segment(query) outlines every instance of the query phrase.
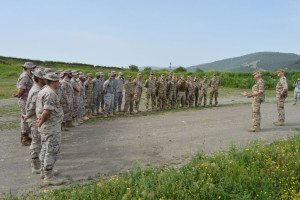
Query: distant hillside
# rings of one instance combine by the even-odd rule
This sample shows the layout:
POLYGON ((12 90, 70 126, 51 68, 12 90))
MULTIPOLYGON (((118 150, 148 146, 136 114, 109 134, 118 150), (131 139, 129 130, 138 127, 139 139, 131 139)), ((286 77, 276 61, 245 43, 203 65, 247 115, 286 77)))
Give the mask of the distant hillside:
POLYGON ((299 63, 300 59, 300 55, 295 54, 291 53, 267 52, 259 52, 242 56, 233 58, 230 58, 210 63, 196 65, 186 68, 190 71, 195 71, 199 68, 206 71, 210 70, 223 71, 234 71, 247 72, 251 72, 255 70, 269 70, 273 71, 281 68, 285 68, 289 70, 300 70, 300 66, 299 63))

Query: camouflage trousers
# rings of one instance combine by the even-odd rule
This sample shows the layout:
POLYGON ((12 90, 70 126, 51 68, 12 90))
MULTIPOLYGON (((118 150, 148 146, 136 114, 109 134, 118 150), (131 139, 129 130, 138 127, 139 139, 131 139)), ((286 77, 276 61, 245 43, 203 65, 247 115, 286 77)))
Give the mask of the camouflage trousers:
POLYGON ((149 103, 151 97, 151 102, 152 110, 155 110, 156 108, 156 96, 155 91, 151 92, 147 92, 146 95, 146 108, 148 111, 149 107, 149 103))
POLYGON ((294 96, 294 103, 296 103, 300 104, 300 93, 296 93, 295 91, 294 96))
POLYGON ((80 95, 74 95, 73 101, 73 105, 72 116, 74 118, 78 116, 79 109, 80 105, 80 95))
POLYGON ((135 109, 138 110, 139 110, 139 105, 142 94, 142 91, 139 91, 135 93, 134 97, 135 105, 135 109))
POLYGON ((72 111, 71 108, 72 110, 71 103, 69 104, 63 103, 61 104, 63 109, 64 115, 63 122, 65 122, 71 118, 72 111))
POLYGON ((114 98, 114 94, 110 93, 108 93, 104 95, 105 106, 104 110, 104 114, 111 114, 113 111, 114 98))
POLYGON ((124 109, 124 113, 127 113, 129 107, 130 113, 133 113, 134 96, 129 95, 125 95, 125 102, 124 109))
POLYGON ((100 93, 100 106, 103 110, 105 104, 104 99, 104 93, 100 93))
POLYGON ((195 94, 195 106, 198 106, 199 92, 200 91, 196 89, 195 94))
POLYGON ((285 98, 277 98, 277 103, 278 117, 278 121, 280 122, 284 122, 285 120, 285 113, 284 106, 285 98))
POLYGON ((218 105, 218 90, 217 90, 214 89, 210 91, 210 105, 212 105, 213 97, 215 97, 215 105, 218 105))
MULTIPOLYGON (((30 129, 28 123, 22 119, 22 116, 21 119, 20 125, 21 129, 21 134, 30 133, 30 129)), ((21 110, 21 115, 26 115, 26 102, 22 100, 20 100, 19 99, 18 104, 21 110)))
POLYGON ((186 99, 186 93, 182 91, 179 91, 177 98, 177 102, 178 100, 180 104, 181 102, 182 107, 183 107, 187 106, 185 105, 186 99))
POLYGON ((176 91, 172 92, 169 93, 168 102, 168 108, 172 108, 172 109, 176 107, 177 103, 175 102, 177 101, 176 96, 176 91))
POLYGON ((93 100, 92 96, 85 96, 85 116, 89 116, 92 115, 93 100))
POLYGON ((192 107, 194 104, 195 94, 193 93, 189 93, 188 97, 189 103, 188 101, 189 107, 192 107))
POLYGON ((202 99, 205 99, 203 101, 203 105, 206 106, 207 102, 207 90, 202 90, 204 91, 201 91, 199 99, 199 105, 200 107, 202 103, 202 99))
POLYGON ((114 97, 113 106, 113 110, 116 110, 117 109, 117 105, 118 101, 116 97, 117 97, 117 92, 114 92, 114 97))
POLYGON ((166 109, 166 93, 162 93, 164 94, 158 94, 157 107, 158 110, 165 109, 166 109))
POLYGON ((85 105, 84 96, 82 96, 84 95, 80 96, 80 102, 79 106, 78 117, 83 117, 85 112, 85 105))
POLYGON ((53 131, 45 133, 41 133, 41 138, 42 146, 40 154, 41 168, 41 169, 45 171, 52 170, 60 152, 61 144, 61 132, 57 130, 58 131, 53 131))
POLYGON ((116 101, 116 108, 121 109, 122 105, 123 96, 123 92, 117 92, 115 97, 116 101))
POLYGON ((31 158, 34 159, 38 158, 40 154, 41 150, 41 136, 39 132, 37 127, 32 124, 30 124, 31 131, 31 135, 32 139, 30 147, 29 147, 31 158))
POLYGON ((100 92, 94 92, 93 95, 93 109, 91 110, 95 111, 99 111, 100 104, 101 96, 100 92))
POLYGON ((261 114, 260 110, 261 100, 255 99, 253 99, 252 102, 252 126, 255 127, 260 126, 261 122, 261 114))

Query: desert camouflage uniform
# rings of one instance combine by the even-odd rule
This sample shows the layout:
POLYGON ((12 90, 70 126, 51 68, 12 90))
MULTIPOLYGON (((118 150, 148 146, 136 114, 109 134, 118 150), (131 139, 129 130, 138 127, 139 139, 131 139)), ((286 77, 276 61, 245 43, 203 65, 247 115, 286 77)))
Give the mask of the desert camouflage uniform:
POLYGON ((82 90, 80 92, 80 105, 78 115, 78 117, 83 117, 85 112, 85 84, 82 82, 79 83, 82 88, 82 90))
POLYGON ((117 103, 117 107, 120 111, 122 106, 123 92, 123 86, 125 82, 124 78, 116 78, 116 96, 115 96, 117 103))
POLYGON ((41 166, 41 170, 46 171, 52 170, 52 169, 57 159, 58 155, 60 151, 61 143, 61 122, 62 124, 64 114, 58 97, 55 91, 49 86, 44 86, 46 87, 39 92, 36 105, 37 109, 37 112, 40 116, 44 110, 51 110, 51 113, 49 117, 42 125, 38 130, 41 134, 42 149, 40 154, 41 166))
POLYGON ((135 93, 134 99, 135 103, 135 110, 138 111, 139 109, 139 104, 141 99, 143 88, 143 81, 141 78, 140 80, 137 78, 133 81, 136 82, 135 93))
POLYGON ((199 92, 200 86, 200 82, 197 80, 192 81, 194 82, 195 88, 195 106, 198 106, 199 92))
POLYGON ((174 80, 172 80, 168 82, 169 92, 169 98, 168 96, 169 104, 168 102, 169 108, 175 109, 174 108, 176 107, 177 103, 176 104, 177 98, 176 96, 177 92, 177 82, 174 80))
POLYGON ((158 99, 157 108, 158 110, 162 109, 166 109, 166 99, 167 85, 168 85, 167 81, 163 80, 159 80, 157 84, 158 84, 158 99))
POLYGON ((26 104, 26 121, 31 129, 31 133, 32 141, 30 147, 29 147, 32 160, 33 159, 37 159, 39 156, 41 149, 41 137, 37 127, 33 124, 36 119, 37 121, 36 110, 36 105, 38 94, 41 90, 42 88, 35 83, 29 92, 29 93, 26 104))
POLYGON ((134 80, 133 82, 126 81, 125 86, 125 98, 124 113, 127 113, 129 107, 130 113, 134 113, 133 112, 134 96, 135 90, 137 84, 134 80))
POLYGON ((92 81, 89 81, 88 79, 86 80, 84 86, 85 84, 85 116, 90 116, 92 115, 93 99, 93 85, 92 81))
POLYGON ((72 77, 71 82, 73 89, 73 104, 72 117, 74 118, 78 116, 79 109, 80 105, 80 92, 75 89, 80 86, 79 82, 75 79, 74 80, 72 77))
POLYGON ((64 115, 63 123, 64 122, 68 121, 72 117, 73 99, 73 87, 70 80, 66 78, 64 78, 61 82, 61 97, 60 101, 63 109, 64 115), (69 104, 66 103, 69 102, 69 104))
POLYGON ((284 104, 285 100, 287 97, 288 85, 286 77, 285 78, 284 76, 280 78, 278 84, 277 82, 276 91, 277 104, 278 116, 278 120, 279 122, 283 122, 285 121, 285 117, 284 104), (287 91, 282 95, 281 95, 284 89, 287 91))
POLYGON ((221 83, 219 79, 220 78, 212 78, 209 82, 209 86, 211 87, 210 94, 210 105, 212 105, 213 97, 214 95, 215 99, 215 105, 218 105, 218 88, 221 83))
POLYGON ((156 110, 156 83, 154 78, 151 80, 150 78, 146 80, 145 84, 145 88, 147 88, 146 93, 146 110, 149 110, 149 101, 151 97, 151 101, 152 111, 156 110))
POLYGON ((178 83, 178 89, 177 104, 179 106, 181 102, 182 107, 185 107, 186 105, 186 96, 187 82, 185 81, 182 83, 181 84, 181 79, 178 83))
POLYGON ((192 107, 194 105, 195 93, 195 85, 194 81, 189 81, 187 82, 188 98, 189 102, 188 103, 189 107, 192 107))
POLYGON ((200 82, 200 87, 199 85, 200 90, 199 105, 200 107, 202 103, 202 99, 204 99, 203 101, 203 105, 206 106, 207 102, 207 93, 208 87, 208 83, 207 79, 205 82, 204 80, 200 82))
POLYGON ((171 100, 169 99, 170 93, 170 87, 169 82, 173 81, 172 80, 172 77, 169 76, 165 78, 166 83, 167 82, 166 97, 166 108, 170 109, 171 107, 171 100))
POLYGON ((92 81, 93 87, 93 112, 95 111, 99 111, 101 96, 102 91, 103 89, 103 85, 101 80, 96 78, 95 77, 92 81))
POLYGON ((260 79, 253 85, 252 89, 252 93, 255 94, 259 92, 262 92, 262 94, 257 96, 252 97, 252 126, 255 128, 260 127, 261 121, 261 117, 260 106, 263 101, 264 103, 265 97, 265 84, 263 80, 261 79, 260 79))
MULTIPOLYGON (((17 82, 17 88, 19 89, 23 89, 24 91, 23 95, 18 99, 18 104, 21 110, 21 115, 26 115, 26 104, 28 95, 30 90, 33 85, 33 79, 24 71, 20 76, 17 82)), ((24 134, 28 134, 30 133, 30 129, 27 122, 26 122, 21 118, 20 126, 21 128, 21 133, 24 134)))

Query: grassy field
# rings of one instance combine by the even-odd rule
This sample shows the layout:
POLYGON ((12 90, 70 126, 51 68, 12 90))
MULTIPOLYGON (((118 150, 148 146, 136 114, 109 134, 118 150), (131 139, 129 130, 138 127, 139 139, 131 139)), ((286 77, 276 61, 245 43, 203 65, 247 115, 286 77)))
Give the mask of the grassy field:
POLYGON ((137 163, 136 167, 128 172, 108 177, 103 177, 93 183, 82 185, 74 185, 66 188, 55 190, 45 190, 41 193, 37 195, 29 194, 19 198, 8 195, 3 199, 70 199, 74 200, 89 199, 166 199, 273 199, 300 199, 300 185, 299 181, 300 173, 299 155, 300 141, 300 134, 295 133, 293 137, 267 144, 256 141, 246 146, 237 148, 233 143, 228 151, 222 151, 209 155, 198 154, 187 164, 179 168, 156 167, 147 169, 142 167, 137 163))

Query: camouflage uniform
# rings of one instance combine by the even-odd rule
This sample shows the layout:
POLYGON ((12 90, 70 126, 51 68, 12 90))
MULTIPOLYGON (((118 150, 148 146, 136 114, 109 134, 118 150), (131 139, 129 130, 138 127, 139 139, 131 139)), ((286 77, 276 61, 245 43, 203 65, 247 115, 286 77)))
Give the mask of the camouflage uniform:
POLYGON ((79 83, 82 88, 82 90, 80 92, 80 104, 78 113, 78 117, 80 117, 80 118, 84 116, 85 110, 85 84, 82 82, 79 83))
POLYGON ((73 104, 72 117, 74 118, 78 116, 79 109, 80 105, 80 92, 75 88, 77 88, 81 85, 80 84, 76 79, 72 78, 71 81, 71 82, 73 89, 73 104))
POLYGON ((152 111, 156 110, 156 83, 153 77, 152 81, 150 78, 146 80, 145 84, 145 88, 147 88, 146 93, 146 110, 149 110, 149 101, 151 97, 151 99, 152 111))
POLYGON ((178 108, 181 102, 182 107, 185 107, 186 105, 186 94, 187 82, 185 81, 182 83, 181 84, 181 79, 178 83, 178 89, 177 104, 178 108))
POLYGON ((109 79, 105 81, 103 85, 103 90, 105 95, 104 96, 105 105, 104 114, 111 114, 113 112, 114 100, 114 83, 113 79, 111 80, 109 80, 109 79))
POLYGON ((213 78, 209 81, 209 86, 211 87, 210 94, 210 105, 212 105, 213 97, 214 95, 215 99, 215 105, 218 105, 218 88, 221 83, 219 79, 220 78, 215 77, 213 78))
POLYGON ((167 83, 166 96, 166 108, 170 109, 171 107, 171 100, 169 99, 170 93, 170 87, 169 82, 173 81, 172 80, 172 75, 171 77, 169 76, 167 77, 165 78, 167 79, 165 79, 167 83))
MULTIPOLYGON (((18 104, 21 110, 21 114, 24 115, 26 115, 26 104, 28 95, 30 90, 33 85, 33 81, 32 77, 27 74, 25 70, 20 76, 17 82, 17 88, 19 89, 23 89, 24 91, 23 95, 18 99, 18 104)), ((27 122, 25 122, 21 117, 21 124, 20 122, 21 130, 21 134, 28 134, 30 133, 30 129, 27 122)))
MULTIPOLYGON (((113 114, 116 114, 117 104, 118 102, 116 96, 117 98, 117 81, 115 77, 112 79, 113 83, 113 96, 114 94, 113 103, 113 114)), ((114 70, 112 74, 114 75, 115 74, 114 70)))
POLYGON ((129 107, 130 113, 134 113, 133 112, 134 96, 135 90, 137 84, 134 80, 133 82, 126 81, 125 86, 125 101, 124 110, 124 114, 126 114, 128 110, 128 106, 129 107))
POLYGON ((171 107, 173 110, 176 106, 177 97, 176 99, 177 94, 176 96, 177 92, 177 82, 173 80, 172 80, 168 82, 169 91, 169 95, 168 99, 169 101, 168 105, 170 109, 171 107))
POLYGON ((208 83, 207 79, 206 81, 204 80, 200 82, 200 87, 199 85, 200 90, 199 105, 200 107, 202 103, 202 99, 204 99, 203 104, 205 107, 207 103, 207 95, 208 83))
POLYGON ((195 106, 198 106, 199 92, 200 86, 200 82, 198 80, 194 80, 195 90, 195 106))
POLYGON ((41 134, 42 149, 40 154, 41 166, 41 170, 46 171, 52 170, 57 158, 60 151, 61 143, 61 124, 63 120, 64 114, 60 102, 56 93, 52 88, 47 85, 39 92, 36 105, 37 109, 37 113, 41 116, 42 112, 46 109, 47 110, 51 110, 51 113, 49 117, 38 129, 41 134))
POLYGON ((118 78, 120 77, 116 78, 116 98, 115 96, 117 103, 117 107, 119 110, 120 111, 122 106, 123 92, 123 86, 125 82, 124 78, 118 78))
POLYGON ((158 99, 157 108, 158 110, 162 109, 166 109, 166 99, 167 85, 168 85, 167 81, 161 79, 161 80, 158 81, 158 99))
POLYGON ((61 97, 60 101, 63 109, 64 115, 63 123, 64 121, 64 123, 69 120, 72 116, 73 100, 73 87, 70 80, 68 78, 64 78, 61 82, 61 97), (69 102, 69 104, 66 103, 69 102))
POLYGON ((97 78, 95 78, 92 80, 93 88, 93 112, 95 111, 99 111, 101 96, 101 95, 103 88, 103 84, 101 80, 97 78))
POLYGON ((136 82, 135 93, 134 99, 135 103, 135 110, 138 111, 139 111, 139 104, 141 99, 143 88, 143 81, 144 80, 140 79, 137 78, 133 81, 136 82))
POLYGON ((33 124, 36 119, 37 121, 36 111, 36 107, 37 97, 42 88, 38 85, 35 83, 29 92, 29 93, 26 105, 26 121, 31 129, 32 142, 29 148, 30 150, 30 154, 32 159, 37 159, 40 153, 41 149, 41 137, 37 127, 33 124))
POLYGON ((104 103, 105 105, 104 100, 104 96, 103 85, 105 81, 103 78, 100 78, 100 106, 102 110, 104 107, 104 103))
POLYGON ((285 119, 284 103, 286 98, 287 98, 288 92, 287 94, 288 89, 288 85, 286 77, 285 78, 284 76, 280 78, 278 84, 277 82, 276 91, 277 104, 278 116, 278 122, 280 122, 284 123, 285 119), (283 90, 287 90, 286 91, 283 95, 283 90))
POLYGON ((189 103, 188 101, 189 107, 192 107, 194 105, 195 93, 195 85, 194 81, 190 80, 192 81, 188 81, 187 83, 188 97, 189 103))
POLYGON ((256 128, 260 127, 261 121, 261 117, 260 106, 263 101, 264 103, 265 97, 265 84, 263 80, 261 79, 257 81, 256 82, 252 88, 252 94, 258 94, 256 93, 261 92, 263 93, 257 96, 252 97, 252 124, 253 128, 258 129, 256 128))
POLYGON ((87 81, 86 79, 84 86, 85 84, 85 116, 90 116, 92 115, 93 99, 93 85, 92 81, 91 81, 87 79, 87 81))

